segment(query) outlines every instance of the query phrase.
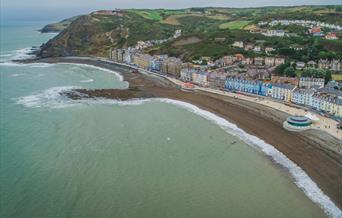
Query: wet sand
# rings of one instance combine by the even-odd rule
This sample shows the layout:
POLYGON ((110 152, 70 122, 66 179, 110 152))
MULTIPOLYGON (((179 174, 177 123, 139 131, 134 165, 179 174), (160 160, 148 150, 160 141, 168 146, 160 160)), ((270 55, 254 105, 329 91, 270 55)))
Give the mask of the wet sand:
POLYGON ((74 99, 82 98, 103 97, 113 99, 127 100, 133 98, 167 98, 187 102, 218 115, 234 123, 247 132, 260 138, 266 142, 272 145, 304 170, 317 184, 325 194, 329 196, 338 207, 342 209, 342 157, 338 154, 325 148, 327 143, 342 143, 339 139, 334 138, 326 133, 316 130, 312 130, 300 133, 290 132, 283 129, 282 123, 287 116, 287 114, 268 107, 238 99, 220 95, 199 91, 186 91, 167 80, 156 76, 132 73, 130 68, 123 66, 98 60, 61 58, 46 59, 40 60, 38 62, 57 63, 71 63, 86 64, 96 66, 113 70, 122 74, 125 81, 129 82, 129 90, 115 90, 111 89, 101 90, 75 90, 78 92, 64 93, 74 99))

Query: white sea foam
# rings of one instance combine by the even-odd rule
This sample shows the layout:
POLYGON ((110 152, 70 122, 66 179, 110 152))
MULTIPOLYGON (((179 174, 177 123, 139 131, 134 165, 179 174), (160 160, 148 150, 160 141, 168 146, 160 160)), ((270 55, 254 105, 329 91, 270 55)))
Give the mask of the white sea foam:
POLYGON ((63 108, 81 105, 120 105, 125 106, 140 105, 146 102, 150 101, 150 99, 134 99, 125 101, 108 99, 102 98, 97 98, 73 100, 67 97, 68 96, 60 95, 64 92, 71 91, 75 89, 79 89, 83 87, 69 86, 63 86, 61 87, 53 87, 41 92, 26 96, 17 98, 14 98, 17 104, 20 104, 26 107, 33 108, 39 108, 52 109, 63 108))
POLYGON ((86 64, 70 63, 57 63, 60 65, 74 65, 82 67, 92 68, 98 70, 105 72, 107 72, 115 75, 120 79, 118 80, 123 81, 123 76, 119 73, 115 71, 110 70, 105 68, 95 66, 86 64))
POLYGON ((35 50, 31 47, 29 47, 27 48, 15 50, 13 56, 11 56, 11 60, 19 60, 26 59, 34 57, 35 56, 31 54, 29 54, 35 50))
POLYGON ((62 96, 61 93, 65 91, 71 90, 80 87, 67 86, 65 87, 53 87, 39 93, 17 98, 15 99, 17 104, 19 104, 32 108, 62 108, 72 106, 77 104, 78 102, 72 100, 65 96, 62 96))
POLYGON ((15 77, 26 75, 22 73, 18 73, 20 74, 13 74, 10 76, 15 77))
POLYGON ((279 164, 289 170, 290 173, 294 179, 297 186, 304 191, 304 192, 312 201, 316 203, 331 217, 338 218, 342 217, 342 212, 331 200, 327 195, 325 195, 317 185, 303 170, 274 147, 253 135, 249 134, 232 123, 210 112, 201 109, 191 104, 184 102, 168 99, 158 99, 158 101, 175 105, 186 109, 191 112, 201 116, 208 120, 213 122, 218 125, 227 132, 238 137, 245 142, 250 145, 257 148, 270 157, 279 164))
POLYGON ((55 64, 47 63, 30 63, 28 64, 23 64, 23 66, 33 67, 34 68, 43 68, 55 66, 55 64))
POLYGON ((94 79, 85 79, 87 80, 82 80, 79 82, 84 83, 89 83, 94 82, 94 79))
POLYGON ((56 64, 42 63, 28 63, 30 64, 20 63, 11 61, 7 61, 5 62, 0 62, 0 66, 11 67, 27 67, 38 68, 42 68, 51 67, 55 65, 56 64))
POLYGON ((280 165, 286 168, 294 179, 295 184, 314 202, 318 204, 330 217, 342 217, 342 212, 331 200, 328 196, 323 193, 317 185, 302 169, 274 147, 253 135, 249 134, 232 123, 208 111, 199 108, 191 104, 185 102, 162 98, 150 99, 136 99, 125 101, 106 99, 98 98, 100 99, 93 99, 71 100, 64 96, 59 95, 61 92, 78 88, 76 87, 53 87, 41 93, 16 99, 17 103, 27 107, 38 108, 44 107, 47 108, 61 108, 79 105, 91 105, 95 104, 110 105, 122 105, 126 106, 139 105, 152 101, 170 104, 183 108, 204 118, 218 125, 228 133, 238 137, 245 142, 261 151, 280 165))
POLYGON ((0 57, 11 57, 13 55, 11 54, 0 54, 0 57))
POLYGON ((24 64, 13 62, 15 60, 22 60, 32 58, 35 56, 31 54, 29 54, 35 50, 31 47, 27 47, 29 48, 25 48, 12 51, 11 52, 7 54, 3 54, 0 56, 1 58, 0 66, 10 66, 8 67, 17 66, 23 66, 24 64))
POLYGON ((13 67, 19 66, 23 66, 23 64, 17 63, 11 61, 7 61, 5 62, 0 62, 0 66, 13 67))

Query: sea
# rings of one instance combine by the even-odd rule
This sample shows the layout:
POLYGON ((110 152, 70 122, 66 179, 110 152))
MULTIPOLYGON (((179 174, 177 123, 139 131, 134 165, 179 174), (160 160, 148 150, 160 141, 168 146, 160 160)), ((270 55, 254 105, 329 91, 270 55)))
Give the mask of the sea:
POLYGON ((127 84, 118 73, 85 65, 63 64, 18 64, 11 60, 28 58, 33 46, 39 46, 57 34, 41 34, 37 30, 48 22, 26 22, 1 25, 0 56, 0 196, 1 203, 0 217, 147 217, 185 217, 189 218, 228 217, 337 217, 341 216, 341 212, 307 175, 307 174, 272 146, 253 136, 248 134, 234 124, 188 103, 166 99, 117 101, 102 99, 93 99, 73 101, 61 95, 62 91, 78 88, 128 88, 127 84))

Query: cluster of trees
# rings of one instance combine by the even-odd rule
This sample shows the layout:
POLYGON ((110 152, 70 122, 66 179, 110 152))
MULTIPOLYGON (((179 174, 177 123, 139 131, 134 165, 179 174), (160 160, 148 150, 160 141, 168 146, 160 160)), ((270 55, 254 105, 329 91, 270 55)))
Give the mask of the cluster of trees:
POLYGON ((276 70, 276 74, 281 76, 296 77, 296 71, 294 67, 288 62, 283 64, 282 64, 277 67, 276 70))
POLYGON ((320 78, 324 78, 326 83, 332 80, 332 75, 330 70, 319 69, 313 68, 306 68, 308 69, 304 69, 301 75, 303 77, 309 77, 320 78))
MULTIPOLYGON (((326 83, 332 80, 332 75, 330 70, 321 69, 313 68, 306 68, 301 72, 301 76, 304 77, 323 78, 325 79, 325 83, 326 83)), ((279 65, 276 69, 276 74, 282 76, 292 77, 296 77, 297 75, 295 67, 288 62, 287 63, 279 65)))

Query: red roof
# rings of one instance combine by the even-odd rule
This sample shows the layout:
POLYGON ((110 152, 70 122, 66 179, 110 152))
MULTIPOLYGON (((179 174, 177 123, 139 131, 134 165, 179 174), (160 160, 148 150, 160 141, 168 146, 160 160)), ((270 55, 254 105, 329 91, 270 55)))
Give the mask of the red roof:
POLYGON ((314 27, 308 31, 311 33, 320 33, 321 32, 321 28, 319 27, 314 27))
POLYGON ((235 57, 239 60, 245 59, 243 58, 245 57, 241 54, 235 54, 235 57))
POLYGON ((327 39, 332 38, 332 39, 336 39, 337 37, 335 33, 328 33, 326 36, 327 39))

